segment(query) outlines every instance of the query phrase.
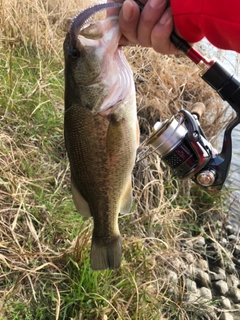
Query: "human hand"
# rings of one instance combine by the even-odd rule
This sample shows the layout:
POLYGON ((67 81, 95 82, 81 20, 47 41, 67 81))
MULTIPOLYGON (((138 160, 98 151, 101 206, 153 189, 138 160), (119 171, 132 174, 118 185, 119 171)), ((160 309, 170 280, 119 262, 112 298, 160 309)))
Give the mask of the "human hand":
POLYGON ((173 54, 182 53, 170 42, 170 36, 174 28, 173 18, 170 7, 167 7, 169 1, 165 0, 140 0, 145 6, 141 14, 137 4, 132 0, 125 0, 119 15, 119 23, 123 36, 120 42, 120 45, 126 45, 130 43, 135 44, 139 44, 144 47, 151 47, 157 52, 165 54, 173 54))

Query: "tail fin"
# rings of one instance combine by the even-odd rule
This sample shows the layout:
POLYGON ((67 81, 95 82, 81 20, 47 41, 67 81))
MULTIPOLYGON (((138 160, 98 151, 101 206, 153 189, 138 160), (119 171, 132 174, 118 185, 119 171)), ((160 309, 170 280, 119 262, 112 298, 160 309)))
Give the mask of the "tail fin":
POLYGON ((119 235, 118 237, 113 239, 108 245, 99 245, 96 240, 92 239, 92 243, 90 259, 92 269, 95 270, 113 269, 117 269, 119 268, 121 263, 122 249, 122 245, 121 236, 119 235))

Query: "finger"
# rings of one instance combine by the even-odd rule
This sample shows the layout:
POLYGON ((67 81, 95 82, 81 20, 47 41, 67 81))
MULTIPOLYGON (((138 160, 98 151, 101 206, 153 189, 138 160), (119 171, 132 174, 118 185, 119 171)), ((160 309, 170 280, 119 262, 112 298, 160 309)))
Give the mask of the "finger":
POLYGON ((151 39, 152 46, 155 51, 165 54, 177 54, 182 53, 181 51, 176 48, 170 40, 170 36, 173 31, 174 23, 173 24, 173 19, 171 11, 171 8, 168 8, 164 13, 161 18, 156 24, 152 30, 151 39))
MULTIPOLYGON (((111 8, 107 9, 106 17, 107 15, 107 17, 111 16, 118 15, 118 14, 120 10, 119 8, 111 8)), ((117 2, 119 3, 121 3, 125 0, 112 1, 114 0, 107 0, 107 3, 117 2)))
POLYGON ((138 32, 137 37, 140 44, 141 45, 145 47, 150 47, 152 46, 151 39, 151 34, 153 29, 155 25, 159 20, 163 14, 166 8, 167 4, 167 0, 149 0, 146 4, 141 14, 138 25, 138 32))
POLYGON ((119 45, 122 46, 128 46, 132 44, 134 43, 132 43, 123 35, 122 35, 119 41, 119 45))
POLYGON ((123 34, 129 41, 130 42, 136 44, 138 43, 137 34, 137 29, 138 21, 140 16, 140 12, 138 6, 134 1, 130 0, 126 0, 123 4, 122 10, 120 11, 119 18, 119 23, 121 30, 123 34))

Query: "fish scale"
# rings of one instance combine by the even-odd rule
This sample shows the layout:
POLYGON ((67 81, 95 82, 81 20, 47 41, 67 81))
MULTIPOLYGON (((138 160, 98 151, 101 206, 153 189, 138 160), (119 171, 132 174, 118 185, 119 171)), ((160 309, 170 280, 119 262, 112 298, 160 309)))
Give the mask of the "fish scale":
POLYGON ((81 27, 75 24, 81 23, 81 12, 67 34, 64 44, 65 66, 65 100, 64 133, 66 147, 70 164, 72 193, 75 206, 80 214, 87 217, 92 216, 94 223, 90 258, 92 270, 115 269, 121 265, 122 243, 118 225, 118 214, 130 212, 132 200, 131 174, 135 163, 136 152, 139 141, 139 132, 137 116, 135 90, 132 71, 118 44, 121 35, 117 17, 110 17, 92 24, 84 30, 84 36, 75 34, 76 30, 81 32, 81 27), (97 37, 93 34, 97 30, 97 37), (75 41, 70 41, 73 36, 75 41))

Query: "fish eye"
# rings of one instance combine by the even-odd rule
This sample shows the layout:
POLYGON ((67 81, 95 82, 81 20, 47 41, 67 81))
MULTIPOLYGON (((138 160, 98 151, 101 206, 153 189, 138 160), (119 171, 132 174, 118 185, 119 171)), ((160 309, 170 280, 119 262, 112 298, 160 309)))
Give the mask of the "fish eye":
POLYGON ((80 54, 79 50, 75 48, 71 48, 69 54, 69 56, 73 59, 75 59, 79 57, 80 55, 80 54))

